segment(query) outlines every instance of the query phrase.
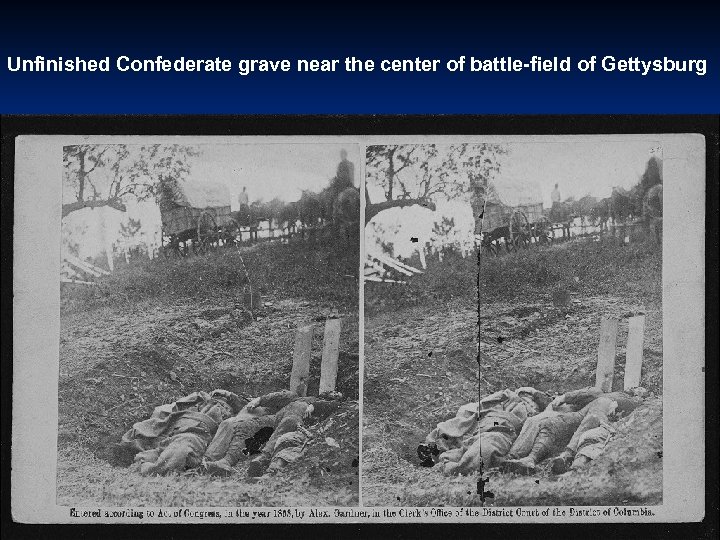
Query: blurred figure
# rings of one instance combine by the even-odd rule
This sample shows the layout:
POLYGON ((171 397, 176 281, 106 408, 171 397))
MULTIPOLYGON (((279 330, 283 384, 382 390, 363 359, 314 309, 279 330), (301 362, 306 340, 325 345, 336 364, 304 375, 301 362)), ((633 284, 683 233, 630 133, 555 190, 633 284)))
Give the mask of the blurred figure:
POLYGON ((246 186, 243 186, 242 191, 239 195, 238 198, 239 205, 242 209, 243 206, 249 206, 249 196, 246 190, 246 186))
POLYGON ((554 207, 556 204, 561 202, 561 196, 558 185, 560 184, 556 183, 554 187, 554 189, 551 193, 551 200, 554 207))
POLYGON ((347 151, 343 148, 340 153, 341 155, 341 160, 338 165, 335 177, 331 183, 336 194, 338 194, 349 187, 354 187, 354 164, 347 159, 347 151))
POLYGON ((252 226, 251 211, 249 201, 249 195, 246 186, 243 186, 241 191, 238 197, 239 208, 237 214, 237 219, 241 226, 252 226))
POLYGON ((341 160, 337 167, 336 174, 330 181, 329 187, 323 191, 320 195, 322 210, 322 220, 325 222, 332 222, 337 223, 342 213, 357 213, 359 217, 359 192, 355 193, 354 182, 354 164, 347 159, 347 153, 345 149, 341 149, 341 160), (347 190, 346 201, 341 201, 341 206, 349 206, 345 209, 338 207, 338 198, 347 190), (357 198, 357 204, 354 203, 357 198), (356 205, 356 212, 354 209, 356 205))

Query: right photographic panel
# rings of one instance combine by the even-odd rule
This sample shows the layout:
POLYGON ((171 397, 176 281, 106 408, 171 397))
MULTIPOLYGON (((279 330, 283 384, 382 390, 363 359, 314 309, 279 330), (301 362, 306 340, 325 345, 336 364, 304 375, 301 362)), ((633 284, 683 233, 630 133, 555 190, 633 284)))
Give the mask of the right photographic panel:
MULTIPOLYGON (((703 213, 689 215, 663 238, 663 187, 681 204, 685 197, 704 208, 703 198, 693 199, 704 186, 704 153, 689 154, 682 141, 670 140, 670 164, 663 136, 494 137, 486 139, 421 138, 417 143, 369 144, 366 148, 364 335, 363 505, 369 506, 441 507, 496 506, 650 506, 663 505, 664 449, 672 435, 663 433, 663 356, 670 350, 663 340, 664 246, 678 246, 675 255, 666 254, 665 265, 677 274, 676 257, 688 259, 687 227, 698 227, 696 243, 702 251, 703 213), (669 166, 672 185, 663 179, 669 166)), ((673 373, 673 396, 703 392, 699 369, 704 359, 689 352, 673 373)), ((683 451, 692 451, 702 469, 703 449, 701 408, 683 401, 698 439, 686 439, 683 451)), ((681 282, 685 295, 674 315, 703 307, 692 303, 698 288, 665 276, 665 288, 681 282)), ((696 350, 702 349, 702 327, 682 336, 696 350)), ((671 347, 683 347, 670 330, 671 347)))

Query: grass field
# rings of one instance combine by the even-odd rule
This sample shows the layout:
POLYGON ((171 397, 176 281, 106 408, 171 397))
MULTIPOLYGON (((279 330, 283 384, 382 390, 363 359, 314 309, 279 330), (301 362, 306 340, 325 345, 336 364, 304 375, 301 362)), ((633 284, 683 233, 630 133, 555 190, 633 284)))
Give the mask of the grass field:
POLYGON ((202 506, 355 505, 358 500, 358 263, 357 253, 339 253, 297 242, 289 244, 262 244, 238 251, 231 249, 186 259, 144 261, 119 269, 93 289, 63 289, 61 318, 57 498, 62 505, 147 506, 202 506), (243 462, 238 467, 238 474, 224 480, 190 473, 178 476, 148 478, 115 463, 110 448, 134 422, 148 417, 155 406, 173 401, 194 391, 224 388, 250 397, 289 387, 295 327, 299 324, 316 324, 309 395, 317 395, 324 319, 333 311, 343 318, 337 388, 348 398, 341 410, 329 419, 309 428, 315 436, 308 446, 303 460, 274 475, 255 480, 246 478, 243 462), (254 286, 260 289, 265 306, 251 317, 242 305, 242 292, 246 282, 243 261, 254 286), (326 445, 324 437, 332 437, 340 447, 326 445))
POLYGON ((544 466, 536 476, 523 477, 491 471, 489 489, 495 496, 488 504, 499 506, 519 505, 659 504, 662 500, 662 324, 661 255, 659 247, 649 242, 626 245, 610 242, 566 243, 482 260, 479 311, 477 299, 477 259, 460 257, 430 262, 426 273, 411 280, 407 287, 373 283, 366 286, 365 364, 363 448, 363 503, 381 506, 479 506, 475 477, 444 477, 438 468, 420 468, 415 448, 438 422, 454 415, 460 405, 477 400, 478 384, 485 395, 503 389, 530 385, 553 394, 594 385, 600 318, 604 315, 620 317, 614 389, 622 389, 628 316, 645 312, 646 318, 642 383, 652 394, 633 415, 617 423, 618 434, 610 441, 603 456, 582 472, 553 477, 544 466), (573 301, 568 307, 556 308, 550 298, 556 289, 569 290, 573 301), (477 364, 478 314, 480 318, 481 374, 477 364))

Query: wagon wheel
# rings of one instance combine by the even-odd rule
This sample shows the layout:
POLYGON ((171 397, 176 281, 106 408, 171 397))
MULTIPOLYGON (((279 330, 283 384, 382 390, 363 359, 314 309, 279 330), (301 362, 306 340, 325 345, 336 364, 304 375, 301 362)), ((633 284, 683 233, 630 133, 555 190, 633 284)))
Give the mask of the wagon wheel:
POLYGON ((198 254, 205 254, 211 247, 216 246, 219 238, 218 229, 216 222, 213 216, 207 212, 203 212, 198 219, 197 228, 197 242, 195 246, 195 252, 198 254))
POLYGON ((481 241, 480 247, 482 253, 494 256, 498 256, 498 247, 487 235, 485 232, 481 241))
POLYGON ((513 246, 527 248, 529 244, 531 236, 531 230, 529 222, 523 211, 515 210, 512 214, 509 221, 510 244, 513 246))
POLYGON ((240 225, 235 219, 231 219, 222 229, 220 233, 220 237, 223 242, 223 245, 230 246, 235 246, 240 244, 241 240, 241 230, 240 225))

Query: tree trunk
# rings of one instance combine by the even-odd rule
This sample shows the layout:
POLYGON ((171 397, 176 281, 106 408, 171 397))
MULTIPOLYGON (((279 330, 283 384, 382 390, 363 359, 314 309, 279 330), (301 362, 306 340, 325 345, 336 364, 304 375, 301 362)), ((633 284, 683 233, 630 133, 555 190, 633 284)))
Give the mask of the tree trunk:
POLYGON ((435 211, 436 207, 432 201, 424 198, 417 198, 413 199, 400 199, 384 201, 380 203, 376 203, 367 205, 365 211, 365 224, 369 223, 371 219, 382 211, 392 208, 402 208, 415 205, 421 205, 431 210, 435 211))
POLYGON ((105 213, 104 212, 99 215, 100 232, 104 248, 107 262, 110 272, 114 272, 114 262, 112 246, 112 240, 109 236, 107 232, 107 228, 106 219, 105 213))
POLYGON ((126 212, 126 206, 119 200, 112 198, 110 199, 104 200, 84 201, 80 200, 62 205, 62 218, 63 218, 75 211, 85 208, 96 208, 108 206, 122 212, 126 212))
POLYGON ((82 201, 84 198, 84 188, 86 172, 85 171, 85 150, 83 150, 78 152, 79 165, 78 178, 79 183, 78 190, 78 201, 82 201))
POLYGON ((386 199, 389 201, 393 199, 394 175, 395 175, 394 164, 394 157, 395 149, 391 148, 389 152, 388 159, 389 166, 386 173, 388 188, 386 192, 386 199))
POLYGON ((84 201, 86 176, 96 167, 86 172, 86 155, 87 149, 82 149, 78 151, 79 168, 78 171, 78 187, 77 200, 71 203, 62 205, 62 212, 61 219, 73 212, 85 208, 96 208, 108 206, 122 212, 126 212, 126 207, 119 199, 112 197, 105 200, 96 200, 84 201))

